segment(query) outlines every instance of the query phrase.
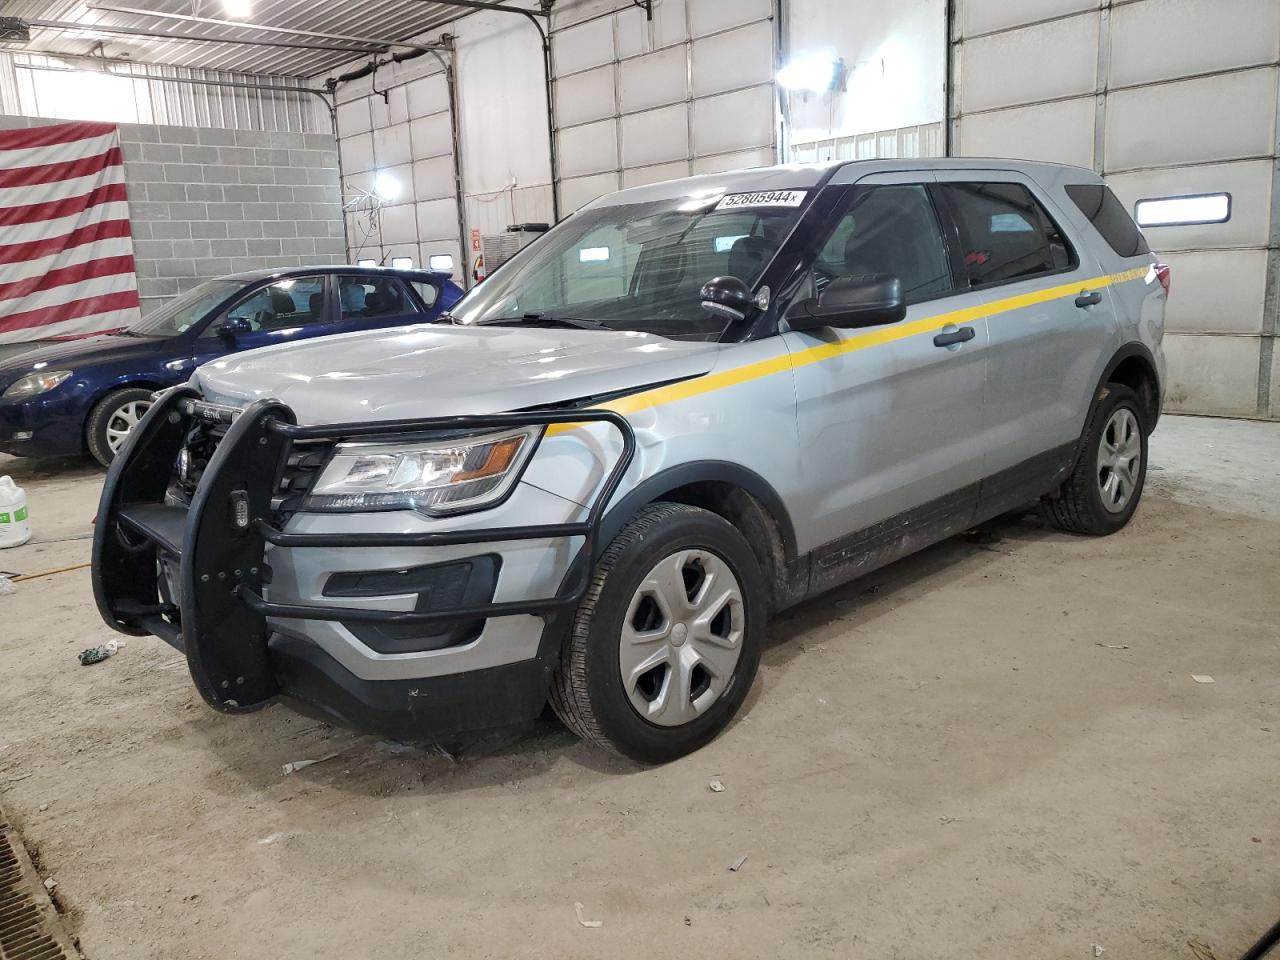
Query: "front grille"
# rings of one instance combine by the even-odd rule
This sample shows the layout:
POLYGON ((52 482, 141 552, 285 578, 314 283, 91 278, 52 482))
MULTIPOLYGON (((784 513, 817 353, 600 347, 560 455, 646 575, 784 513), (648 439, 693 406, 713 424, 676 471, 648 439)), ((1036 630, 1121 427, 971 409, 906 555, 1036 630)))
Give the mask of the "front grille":
MULTIPOLYGON (((189 506, 212 457, 229 429, 229 423, 193 420, 174 466, 165 501, 171 505, 189 506)), ((277 489, 271 497, 275 523, 281 523, 298 511, 328 458, 333 446, 331 441, 302 441, 293 445, 277 489)))

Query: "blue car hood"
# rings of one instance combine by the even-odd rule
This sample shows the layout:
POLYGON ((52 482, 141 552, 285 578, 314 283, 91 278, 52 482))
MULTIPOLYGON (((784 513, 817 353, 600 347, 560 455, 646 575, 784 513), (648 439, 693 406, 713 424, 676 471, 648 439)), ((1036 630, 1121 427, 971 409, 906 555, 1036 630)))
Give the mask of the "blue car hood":
POLYGON ((70 369, 78 372, 85 367, 146 357, 163 352, 170 343, 167 338, 136 337, 106 335, 64 342, 49 341, 33 344, 33 349, 0 362, 0 387, 18 379, 33 371, 37 364, 44 370, 70 369))

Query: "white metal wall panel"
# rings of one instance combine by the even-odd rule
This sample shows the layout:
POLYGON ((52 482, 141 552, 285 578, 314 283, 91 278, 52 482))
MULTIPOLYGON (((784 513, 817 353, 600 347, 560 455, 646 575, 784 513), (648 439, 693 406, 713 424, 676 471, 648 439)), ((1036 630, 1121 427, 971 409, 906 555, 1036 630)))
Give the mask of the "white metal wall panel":
POLYGON ((413 199, 424 200, 447 198, 456 198, 456 186, 454 180, 454 170, 453 159, 451 155, 430 157, 415 161, 412 165, 413 199))
POLYGON ((622 174, 622 181, 621 186, 625 188, 676 179, 688 176, 690 172, 687 160, 681 162, 625 169, 622 174))
POLYGON ((773 103, 773 90, 771 86, 763 86, 694 101, 692 124, 693 128, 693 150, 696 157, 770 145, 773 135, 772 109, 773 103))
POLYGON ((963 53, 962 81, 956 92, 959 109, 964 113, 1092 93, 1096 84, 1098 40, 1098 17, 1078 16, 1033 26, 1013 33, 1000 33, 978 38, 965 43, 963 53))
POLYGON ((561 183, 561 202, 564 210, 575 210, 603 195, 618 190, 620 186, 619 175, 615 172, 590 176, 564 179, 561 183))
POLYGON ((1110 79, 1113 86, 1120 86, 1185 77, 1207 72, 1255 65, 1280 60, 1280 4, 1274 0, 1145 0, 1115 7, 1111 14, 1110 79))
POLYGON ((587 125, 562 129, 559 133, 560 171, 561 177, 573 177, 617 170, 619 163, 616 120, 610 119, 587 125))
POLYGON ((723 172, 738 169, 767 166, 776 162, 773 147, 764 147, 740 152, 695 158, 693 162, 693 173, 697 175, 723 172))
POLYGON ((1169 298, 1166 317, 1167 329, 1174 333, 1198 333, 1258 335, 1262 332, 1263 304, 1266 281, 1267 251, 1262 249, 1203 251, 1192 253, 1161 253, 1161 257, 1171 266, 1178 294, 1169 298))
POLYGON ((1108 98, 1106 122, 1106 156, 1108 169, 1119 170, 1198 163, 1268 155, 1274 152, 1276 115, 1277 69, 1271 67, 1111 92, 1108 98))
POLYGON ((969 154, 976 155, 1059 162, 1091 167, 1093 162, 1095 100, 1092 96, 1075 99, 968 115, 961 122, 960 136, 969 154))
POLYGON ((366 97, 344 103, 338 103, 336 110, 340 136, 344 138, 370 131, 372 127, 372 120, 366 97))
POLYGON ((1000 154, 1079 164, 1103 174, 1129 210, 1141 199, 1227 191, 1232 195, 1232 217, 1222 224, 1192 224, 1146 229, 1151 246, 1174 268, 1165 347, 1170 363, 1167 406, 1189 412, 1280 416, 1276 336, 1280 328, 1280 198, 1272 197, 1277 179, 1277 86, 1280 80, 1280 1, 1264 0, 1129 0, 1098 3, 1093 0, 957 0, 951 127, 955 152, 969 156, 1000 154))
POLYGON ((415 209, 418 237, 420 241, 457 240, 458 209, 455 196, 450 196, 445 198, 416 202, 415 209))
POLYGON ((373 147, 379 168, 384 168, 397 165, 410 163, 413 158, 410 136, 410 128, 408 122, 403 122, 373 130, 373 147))
POLYGON ((686 0, 688 11, 688 21, 692 36, 695 38, 770 17, 772 13, 772 5, 770 0, 703 0, 686 0))
POLYGON ((409 118, 416 118, 439 113, 447 113, 450 109, 447 81, 441 72, 410 81, 405 86, 409 118))
POLYGON ((1257 406, 1261 337, 1167 334, 1163 346, 1169 364, 1166 388, 1166 407, 1174 411, 1211 412, 1220 415, 1235 416, 1255 414, 1257 406))
POLYGON ((408 125, 414 160, 438 156, 452 156, 452 123, 447 111, 417 118, 410 121, 408 125))
POLYGON ((610 16, 591 21, 555 33, 554 50, 557 76, 565 76, 594 67, 612 63, 615 57, 613 33, 613 22, 610 16))
POLYGON ((622 116, 621 122, 621 164, 624 169, 677 161, 687 164, 690 146, 687 108, 682 104, 622 116))
POLYGON ((1008 0, 964 0, 962 12, 962 25, 966 36, 973 36, 1046 20, 1098 8, 1100 0, 1019 0, 1015 3, 1008 0))
POLYGON ((1117 195, 1132 212, 1137 200, 1153 198, 1225 191, 1233 195, 1231 219, 1226 223, 1146 228, 1144 232, 1153 248, 1162 251, 1219 249, 1233 247, 1264 247, 1268 244, 1273 166, 1270 160, 1253 161, 1150 170, 1112 175, 1106 177, 1117 195))
POLYGON ((404 123, 410 119, 406 85, 400 85, 387 88, 385 100, 380 94, 368 98, 369 108, 374 129, 376 129, 404 123))
POLYGON ((773 0, 655 0, 652 23, 632 3, 615 0, 613 11, 582 20, 584 9, 601 10, 596 4, 574 4, 553 21, 552 41, 555 76, 556 120, 562 213, 568 213, 609 189, 687 175, 697 168, 731 169, 734 158, 748 157, 755 164, 773 161, 776 149, 773 0))
POLYGON ((382 244, 418 243, 418 235, 415 206, 407 203, 382 208, 380 228, 382 244))
POLYGON ((373 138, 371 133, 362 133, 342 137, 339 142, 341 162, 344 174, 349 175, 371 170, 374 168, 373 138))
POLYGON ((762 21, 754 24, 694 41, 692 45, 692 74, 694 96, 701 96, 725 92, 748 86, 771 83, 773 75, 773 57, 765 58, 751 53, 772 49, 772 22, 762 21))
POLYGON ((556 90, 556 114, 560 125, 571 126, 614 116, 616 109, 615 72, 611 64, 567 77, 558 84, 556 90))
POLYGON ((620 63, 619 105, 623 113, 643 110, 656 106, 685 101, 688 95, 687 58, 685 47, 681 45, 625 60, 620 63))

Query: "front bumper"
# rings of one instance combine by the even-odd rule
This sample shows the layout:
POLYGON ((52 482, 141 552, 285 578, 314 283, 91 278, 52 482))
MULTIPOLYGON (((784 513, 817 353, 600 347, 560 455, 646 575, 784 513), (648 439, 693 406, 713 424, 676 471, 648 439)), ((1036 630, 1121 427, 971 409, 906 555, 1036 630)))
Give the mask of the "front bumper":
POLYGON ((635 436, 625 418, 609 411, 579 410, 302 427, 284 404, 261 400, 241 412, 205 403, 186 386, 166 393, 152 408, 108 473, 100 507, 93 552, 93 584, 99 611, 108 624, 125 633, 158 635, 186 654, 193 681, 207 703, 228 714, 253 711, 279 698, 303 710, 361 730, 405 738, 424 738, 493 727, 531 718, 541 710, 565 623, 587 588, 603 512, 635 454, 635 436), (431 437, 447 432, 595 421, 608 423, 622 435, 623 449, 582 521, 473 529, 326 531, 306 522, 284 529, 278 494, 296 444, 375 438, 431 437), (438 554, 444 565, 457 566, 461 559, 480 570, 482 558, 535 541, 582 541, 572 572, 551 591, 495 601, 481 571, 453 591, 422 590, 408 609, 386 609, 363 598, 359 577, 318 604, 288 587, 307 556, 351 554, 353 570, 382 555, 382 574, 394 575, 401 556, 438 554), (194 424, 214 421, 227 427, 187 507, 166 498, 174 463, 194 424), (478 622, 482 633, 446 650, 397 651, 397 629, 448 637, 478 622), (371 657, 351 656, 351 632, 365 626, 382 634, 362 637, 368 645, 390 644, 371 657), (271 586, 277 569, 281 589, 271 586))

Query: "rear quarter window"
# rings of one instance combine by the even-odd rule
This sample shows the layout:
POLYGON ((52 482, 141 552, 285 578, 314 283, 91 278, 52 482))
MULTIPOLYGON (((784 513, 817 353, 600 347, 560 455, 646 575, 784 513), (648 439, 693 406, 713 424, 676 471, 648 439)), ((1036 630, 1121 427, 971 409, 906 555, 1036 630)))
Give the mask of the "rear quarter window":
POLYGON ((1066 194, 1090 221, 1113 251, 1121 257, 1130 258, 1150 253, 1150 248, 1137 225, 1123 205, 1109 188, 1102 184, 1072 184, 1065 187, 1066 194))

